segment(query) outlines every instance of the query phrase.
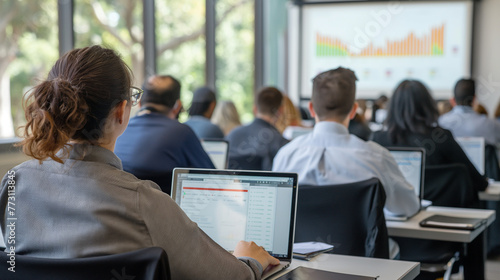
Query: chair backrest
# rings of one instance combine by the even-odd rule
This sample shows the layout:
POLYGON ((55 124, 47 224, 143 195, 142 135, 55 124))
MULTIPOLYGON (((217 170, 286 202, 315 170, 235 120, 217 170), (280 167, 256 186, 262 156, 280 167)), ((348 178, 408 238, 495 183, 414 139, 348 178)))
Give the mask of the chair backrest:
POLYGON ((383 210, 386 197, 383 187, 378 179, 374 178, 354 183, 323 186, 314 186, 300 185, 298 192, 298 199, 295 238, 295 242, 320 241, 335 245, 332 253, 348 255, 384 258, 389 258, 388 235, 383 210))
POLYGON ((169 195, 171 195, 171 188, 173 172, 171 169, 170 171, 166 171, 158 174, 152 174, 154 173, 148 174, 134 174, 138 179, 145 180, 150 180, 156 183, 161 189, 161 190, 169 195))
POLYGON ((465 165, 456 163, 453 164, 426 166, 425 170, 424 193, 424 199, 432 201, 434 206, 459 207, 464 207, 468 208, 477 207, 479 202, 477 191, 476 192, 465 165))
POLYGON ((159 280, 170 279, 170 269, 168 263, 168 258, 164 250, 158 247, 151 247, 130 252, 105 256, 67 259, 55 259, 41 258, 17 255, 13 258, 4 252, 0 252, 0 261, 2 264, 0 272, 0 279, 27 279, 50 280, 86 280, 90 279, 97 280, 126 279, 159 280), (7 270, 13 264, 15 272, 7 270))
POLYGON ((485 173, 486 177, 494 179, 496 181, 500 181, 500 169, 496 146, 488 144, 485 147, 485 173))

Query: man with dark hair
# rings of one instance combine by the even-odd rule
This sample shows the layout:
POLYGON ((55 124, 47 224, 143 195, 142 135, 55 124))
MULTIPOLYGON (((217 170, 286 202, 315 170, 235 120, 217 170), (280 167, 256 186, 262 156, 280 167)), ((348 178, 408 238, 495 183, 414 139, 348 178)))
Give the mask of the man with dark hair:
POLYGON ((438 121, 440 126, 451 131, 454 137, 484 137, 486 144, 495 145, 500 142, 500 123, 488 118, 488 116, 479 114, 473 110, 473 106, 476 100, 475 95, 475 82, 471 79, 461 79, 456 83, 454 91, 454 97, 450 101, 454 108, 449 112, 441 116, 438 121))
POLYGON ((236 128, 229 133, 226 138, 229 142, 229 163, 228 165, 230 169, 261 170, 271 170, 273 159, 279 149, 288 142, 279 132, 275 127, 275 125, 283 109, 282 103, 283 99, 283 95, 277 88, 271 87, 266 87, 257 94, 255 101, 254 109, 255 119, 251 124, 236 128))
POLYGON ((125 131, 117 140, 115 150, 116 155, 122 160, 124 170, 133 174, 140 179, 151 180, 157 183, 165 193, 170 194, 172 170, 177 167, 215 168, 209 157, 203 149, 199 140, 191 129, 187 126, 178 122, 177 118, 182 108, 180 97, 180 83, 171 76, 151 76, 143 87, 144 93, 140 103, 141 108, 136 117, 131 119, 125 131))
POLYGON ((224 134, 221 129, 210 121, 216 105, 216 96, 214 91, 207 87, 201 87, 194 91, 193 96, 192 104, 189 110, 190 119, 185 122, 195 133, 200 139, 205 139, 209 138, 216 139, 220 139, 224 138, 224 134))
POLYGON ((366 142, 348 132, 349 121, 355 116, 358 105, 355 101, 356 83, 357 79, 353 71, 339 67, 339 68, 321 73, 313 79, 313 91, 309 109, 316 122, 313 132, 298 137, 281 149, 274 158, 273 171, 294 172, 299 173, 299 184, 312 185, 327 185, 348 183, 360 181, 374 177, 380 180, 386 192, 386 209, 394 213, 409 216, 415 213, 419 208, 419 201, 412 186, 405 179, 400 171, 396 162, 388 150, 371 141, 366 142))

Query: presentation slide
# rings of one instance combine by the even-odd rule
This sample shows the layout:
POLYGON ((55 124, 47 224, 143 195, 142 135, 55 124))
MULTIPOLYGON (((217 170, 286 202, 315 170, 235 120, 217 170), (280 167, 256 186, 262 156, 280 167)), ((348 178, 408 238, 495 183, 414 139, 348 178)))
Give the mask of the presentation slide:
POLYGON ((341 66, 352 69, 358 77, 357 94, 358 98, 376 98, 382 94, 390 96, 397 85, 404 79, 416 79, 425 83, 435 98, 450 98, 455 83, 458 79, 470 76, 472 17, 472 1, 390 2, 307 5, 303 7, 302 32, 302 52, 301 97, 307 98, 311 96, 312 86, 312 78, 321 72, 341 66))

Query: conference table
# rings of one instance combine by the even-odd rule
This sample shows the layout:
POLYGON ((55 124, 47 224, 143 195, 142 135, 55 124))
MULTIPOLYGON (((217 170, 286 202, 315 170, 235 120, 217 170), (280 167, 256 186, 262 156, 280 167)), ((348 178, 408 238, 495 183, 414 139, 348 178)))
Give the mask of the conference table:
POLYGON ((295 268, 300 266, 334 272, 357 275, 378 277, 377 280, 411 280, 416 278, 420 272, 420 264, 417 262, 399 261, 373 258, 359 257, 331 254, 320 254, 309 261, 293 259, 289 268, 268 279, 276 279, 295 268))
POLYGON ((492 224, 496 217, 495 210, 471 209, 431 206, 426 209, 421 211, 416 215, 406 221, 386 221, 389 236, 446 241, 466 243, 468 248, 467 256, 465 257, 464 272, 464 277, 466 280, 470 279, 479 280, 484 279, 484 271, 486 256, 486 244, 485 231, 488 226, 492 224), (420 227, 419 222, 435 214, 471 218, 481 218, 487 222, 476 229, 471 231, 467 230, 444 229, 440 228, 420 227))

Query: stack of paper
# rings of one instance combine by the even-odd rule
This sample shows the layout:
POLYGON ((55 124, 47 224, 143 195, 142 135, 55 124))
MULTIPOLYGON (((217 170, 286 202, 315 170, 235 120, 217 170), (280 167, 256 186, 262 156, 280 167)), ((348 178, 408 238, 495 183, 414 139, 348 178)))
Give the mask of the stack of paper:
POLYGON ((294 243, 293 248, 293 256, 296 258, 301 259, 308 260, 317 255, 324 252, 327 252, 333 249, 334 246, 332 245, 320 242, 302 242, 298 243, 294 243))

